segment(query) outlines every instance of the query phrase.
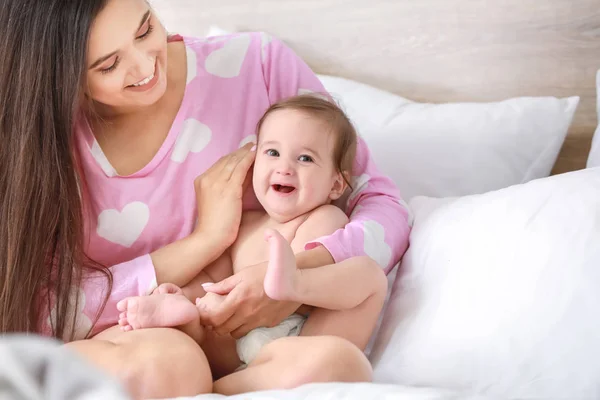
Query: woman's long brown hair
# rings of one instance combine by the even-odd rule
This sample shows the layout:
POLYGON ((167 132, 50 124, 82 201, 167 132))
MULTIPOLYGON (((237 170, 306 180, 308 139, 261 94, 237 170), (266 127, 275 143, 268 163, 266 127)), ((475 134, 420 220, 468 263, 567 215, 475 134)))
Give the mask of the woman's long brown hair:
POLYGON ((55 307, 52 334, 60 338, 73 338, 78 296, 69 301, 71 289, 80 287, 84 268, 100 269, 111 286, 110 272, 86 259, 83 252, 83 202, 78 188, 83 185, 74 150, 73 129, 83 97, 82 89, 85 80, 87 43, 92 22, 108 0, 3 0, 0 12, 0 332, 40 332, 51 307, 55 307))

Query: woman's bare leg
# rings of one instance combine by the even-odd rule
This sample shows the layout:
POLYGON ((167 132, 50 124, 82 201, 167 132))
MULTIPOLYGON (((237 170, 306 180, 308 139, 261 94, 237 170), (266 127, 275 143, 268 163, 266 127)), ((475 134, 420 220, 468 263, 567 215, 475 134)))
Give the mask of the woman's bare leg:
POLYGON ((116 305, 120 312, 119 323, 123 331, 152 328, 162 328, 175 327, 191 337, 200 345, 204 339, 205 330, 201 323, 195 303, 197 298, 201 298, 206 295, 202 285, 209 282, 217 282, 230 276, 232 272, 231 262, 229 253, 225 252, 222 256, 198 274, 195 278, 182 288, 170 283, 161 284, 150 296, 133 296, 122 300, 116 305))
POLYGON ((358 348, 348 341, 339 337, 327 336, 317 336, 313 337, 287 337, 278 339, 266 345, 252 362, 244 369, 221 378, 214 383, 214 392, 226 395, 231 395, 253 391, 276 389, 290 389, 304 384, 320 382, 367 382, 372 380, 372 369, 368 360, 358 348))
POLYGON ((122 332, 119 327, 113 327, 99 334, 92 339, 72 342, 65 345, 120 381, 134 399, 165 398, 188 396, 212 392, 212 378, 207 359, 202 350, 190 337, 174 329, 145 329, 126 332, 122 332))
POLYGON ((352 309, 339 311, 320 308, 313 309, 303 327, 300 334, 302 336, 333 335, 347 339, 361 350, 364 351, 375 328, 384 303, 387 289, 387 285, 370 297, 357 307, 352 309))

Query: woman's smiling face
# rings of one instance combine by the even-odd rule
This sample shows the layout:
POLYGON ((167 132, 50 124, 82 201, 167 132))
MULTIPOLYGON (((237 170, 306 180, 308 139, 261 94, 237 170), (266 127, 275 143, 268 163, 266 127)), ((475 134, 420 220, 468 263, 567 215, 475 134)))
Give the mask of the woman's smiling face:
POLYGON ((87 83, 85 92, 94 101, 116 109, 150 105, 158 101, 166 91, 167 83, 167 33, 145 0, 110 0, 94 21, 90 34, 87 58, 87 83))

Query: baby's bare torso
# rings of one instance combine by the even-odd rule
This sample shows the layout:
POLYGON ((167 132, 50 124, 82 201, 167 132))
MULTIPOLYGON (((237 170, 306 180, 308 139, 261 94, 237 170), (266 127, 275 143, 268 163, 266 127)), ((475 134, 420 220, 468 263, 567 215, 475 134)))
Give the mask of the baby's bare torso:
POLYGON ((305 243, 297 243, 294 239, 299 228, 307 219, 311 213, 304 214, 286 223, 280 223, 270 218, 268 214, 258 211, 253 211, 244 213, 237 240, 230 250, 233 272, 236 273, 245 268, 269 260, 269 248, 268 244, 265 240, 264 234, 266 229, 273 229, 278 231, 290 244, 295 253, 303 251, 305 243))

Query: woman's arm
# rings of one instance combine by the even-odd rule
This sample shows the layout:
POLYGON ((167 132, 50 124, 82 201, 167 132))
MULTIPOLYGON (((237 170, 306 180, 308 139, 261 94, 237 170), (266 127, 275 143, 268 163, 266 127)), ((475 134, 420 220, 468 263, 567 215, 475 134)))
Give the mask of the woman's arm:
MULTIPOLYGON (((345 228, 307 244, 307 250, 321 244, 328 250, 332 259, 328 260, 323 252, 319 252, 319 261, 330 261, 320 265, 329 264, 333 261, 338 262, 351 257, 367 255, 376 260, 387 273, 400 259, 408 247, 408 238, 410 231, 407 209, 394 182, 379 171, 364 141, 359 138, 353 172, 354 189, 345 210, 350 216, 350 222, 345 228)), ((306 64, 289 47, 273 37, 265 49, 265 60, 263 64, 263 72, 267 86, 270 101, 272 102, 307 91, 326 93, 325 89, 317 77, 306 64)), ((314 264, 302 254, 298 260, 298 266, 314 264)))
POLYGON ((350 216, 350 221, 344 228, 336 231, 330 235, 322 237, 307 243, 306 250, 322 244, 328 251, 336 263, 352 257, 366 255, 373 259, 388 273, 400 260, 407 249, 410 230, 408 212, 396 186, 391 179, 380 173, 375 164, 364 141, 360 138, 354 168, 353 190, 346 206, 346 211, 350 216))
MULTIPOLYGON (((360 139, 354 170, 354 190, 349 200, 346 212, 351 213, 349 224, 328 236, 321 237, 307 244, 305 251, 296 255, 298 268, 310 268, 328 265, 354 256, 367 255, 374 259, 388 272, 407 250, 409 232, 408 213, 393 182, 378 171, 364 142, 360 139)), ((266 262, 246 269, 216 285, 210 287, 209 291, 229 295, 219 311, 202 317, 220 333, 232 333, 236 338, 259 326, 273 326, 295 311, 300 304, 273 301, 265 295, 262 285, 266 269, 266 262)), ((271 38, 264 47, 263 74, 270 101, 273 102, 305 92, 327 93, 320 81, 303 60, 279 40, 271 38)))
POLYGON ((155 272, 155 277, 157 285, 164 283, 172 283, 178 286, 182 287, 188 284, 197 274, 214 261, 223 253, 224 249, 221 243, 215 241, 212 235, 203 236, 193 232, 191 235, 168 245, 150 254, 150 261, 155 272))
POLYGON ((163 247, 150 254, 146 254, 129 261, 110 267, 108 271, 112 277, 112 286, 108 285, 106 274, 95 272, 84 276, 81 288, 74 290, 72 295, 78 297, 76 302, 74 298, 71 304, 78 304, 77 316, 80 316, 76 330, 79 338, 87 332, 98 317, 93 333, 97 333, 117 323, 119 316, 116 305, 121 300, 127 297, 145 295, 153 290, 160 283, 173 283, 179 286, 184 286, 194 278, 201 270, 214 261, 235 241, 241 220, 243 192, 247 183, 246 177, 254 159, 255 153, 251 142, 230 154, 223 157, 195 180, 195 186, 197 198, 198 222, 193 232, 188 236, 163 247))
POLYGON ((242 200, 245 187, 248 183, 247 176, 255 155, 253 143, 249 143, 238 150, 222 158, 196 179, 194 183, 197 199, 198 223, 192 234, 185 238, 168 245, 154 252, 150 256, 154 269, 157 283, 172 283, 179 286, 185 286, 203 269, 221 256, 226 249, 231 246, 237 237, 242 215, 242 200))

